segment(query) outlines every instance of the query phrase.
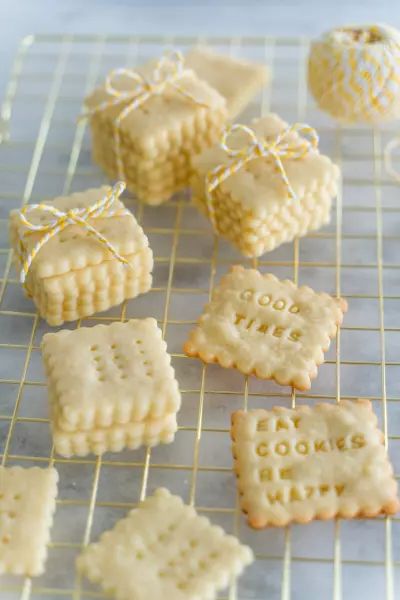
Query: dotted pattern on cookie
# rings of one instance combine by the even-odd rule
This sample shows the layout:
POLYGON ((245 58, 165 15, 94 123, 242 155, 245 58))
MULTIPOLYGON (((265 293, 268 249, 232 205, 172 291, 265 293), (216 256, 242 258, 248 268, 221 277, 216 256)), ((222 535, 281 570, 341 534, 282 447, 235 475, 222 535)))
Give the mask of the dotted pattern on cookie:
POLYGON ((71 331, 65 330, 43 336, 42 350, 50 391, 54 394, 59 413, 56 423, 66 430, 89 429, 143 420, 147 418, 156 419, 179 409, 180 395, 169 355, 166 350, 166 344, 154 318, 131 320, 123 323, 115 322, 109 325, 98 325, 90 328, 84 327, 71 331))
POLYGON ((177 600, 196 600, 200 598, 215 599, 218 591, 226 586, 232 578, 238 576, 253 559, 251 550, 247 547, 240 545, 237 539, 228 535, 218 526, 213 526, 207 518, 198 516, 194 508, 183 504, 182 500, 162 488, 145 500, 124 519, 120 520, 113 530, 103 533, 98 542, 89 545, 78 558, 77 567, 91 581, 100 584, 105 592, 120 600, 148 598, 159 600, 170 598, 177 600))
POLYGON ((377 428, 377 419, 368 400, 348 401, 343 400, 338 404, 319 404, 313 407, 301 406, 294 409, 275 407, 269 411, 260 409, 247 412, 239 411, 233 414, 231 434, 233 442, 232 449, 241 507, 252 527, 261 528, 271 525, 285 526, 292 521, 306 523, 313 519, 371 517, 381 514, 393 514, 399 510, 397 483, 383 443, 384 439, 383 433, 377 428))
POLYGON ((155 319, 149 318, 92 327, 46 334, 42 342, 42 351, 48 382, 53 438, 57 452, 65 456, 79 455, 83 456, 91 452, 101 454, 106 451, 120 451, 123 447, 136 448, 142 445, 152 446, 171 442, 177 429, 176 414, 180 407, 180 393, 166 345, 155 319))
POLYGON ((210 304, 206 305, 195 329, 190 333, 184 348, 186 355, 198 357, 206 363, 215 362, 226 368, 236 368, 245 374, 253 374, 263 379, 274 379, 279 385, 291 385, 301 390, 310 389, 311 379, 317 376, 317 368, 324 360, 324 353, 328 350, 331 338, 336 336, 337 326, 341 324, 347 305, 344 300, 334 298, 324 293, 317 293, 307 286, 298 287, 289 280, 278 280, 273 274, 262 274, 257 270, 235 265, 214 290, 210 304))
POLYGON ((47 543, 55 509, 58 475, 56 469, 25 468, 17 467, 0 467, 0 574, 6 573, 15 575, 36 576, 42 574, 47 556, 47 543))

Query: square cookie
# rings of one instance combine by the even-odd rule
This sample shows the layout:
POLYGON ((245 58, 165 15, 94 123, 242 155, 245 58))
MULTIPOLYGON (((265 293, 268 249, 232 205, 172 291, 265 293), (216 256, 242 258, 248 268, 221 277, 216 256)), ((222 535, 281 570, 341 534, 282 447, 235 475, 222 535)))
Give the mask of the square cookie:
MULTIPOLYGON (((69 225, 45 243, 33 260, 26 279, 26 286, 41 316, 51 325, 60 325, 65 321, 73 321, 110 308, 149 290, 152 282, 153 256, 146 236, 134 217, 117 198, 112 205, 113 215, 109 217, 103 216, 88 219, 88 223, 104 236, 117 252, 129 262, 125 266, 110 252, 108 248, 84 228, 75 224, 69 225)), ((44 234, 30 231, 22 221, 18 209, 10 212, 10 238, 14 252, 17 271, 21 270, 20 257, 24 258, 29 254, 44 234)), ((42 202, 64 212, 78 208, 87 208, 99 201, 110 191, 109 185, 42 202)), ((36 208, 27 216, 32 223, 43 225, 54 219, 53 215, 36 208)))
POLYGON ((153 445, 158 441, 172 441, 176 426, 176 414, 180 406, 180 393, 166 345, 155 319, 148 318, 69 330, 46 334, 41 344, 48 384, 53 435, 56 450, 63 455, 95 453, 101 453, 107 450, 120 450, 123 446, 134 447, 146 443, 153 445))
MULTIPOLYGON (((332 200, 337 192, 340 173, 339 168, 326 156, 319 153, 318 149, 313 149, 300 158, 281 157, 285 174, 296 197, 291 197, 274 162, 270 157, 259 157, 246 163, 223 181, 207 196, 207 185, 209 176, 214 169, 227 167, 232 164, 232 160, 220 143, 207 149, 193 158, 194 175, 192 179, 193 202, 212 222, 216 232, 232 242, 245 256, 256 257, 298 237, 303 236, 329 222, 332 200)), ((274 139, 289 125, 274 114, 252 121, 251 128, 259 141, 274 139)), ((234 132, 228 146, 235 149, 248 147, 252 142, 249 134, 243 131, 234 132)), ((286 136, 287 142, 295 148, 304 139, 296 131, 286 136)))
POLYGON ((267 82, 269 77, 269 71, 265 65, 255 63, 225 55, 218 54, 205 47, 195 47, 186 56, 186 65, 194 71, 200 79, 206 81, 222 95, 226 100, 229 119, 233 119, 242 112, 251 100, 267 82))
POLYGON ((399 509, 397 484, 384 445, 383 433, 377 428, 377 419, 368 400, 348 401, 343 400, 338 404, 320 404, 313 406, 300 406, 293 409, 275 407, 271 410, 238 411, 232 415, 233 456, 241 507, 246 514, 250 525, 256 528, 262 528, 269 525, 284 526, 291 522, 307 523, 313 519, 372 517, 382 514, 395 514, 399 509))
POLYGON ((235 537, 228 535, 218 526, 213 526, 207 518, 198 516, 194 508, 183 504, 181 498, 171 495, 166 489, 160 488, 150 497, 142 502, 123 519, 116 524, 113 530, 103 533, 98 542, 90 544, 77 559, 77 567, 91 582, 99 583, 105 592, 119 600, 173 600, 212 600, 217 597, 217 592, 228 585, 231 579, 238 576, 253 559, 251 548, 241 545, 235 537))
POLYGON ((47 555, 47 544, 50 538, 50 530, 52 523, 57 493, 58 474, 54 468, 44 469, 36 467, 28 468, 16 467, 0 467, 0 575, 5 573, 15 575, 36 576, 43 573, 47 555))
MULTIPOLYGON (((191 156, 216 142, 227 117, 226 102, 219 92, 197 77, 193 70, 184 68, 175 85, 169 83, 161 92, 150 92, 145 102, 133 108, 139 87, 138 76, 154 83, 158 61, 153 61, 147 64, 116 76, 110 74, 112 86, 127 96, 127 100, 115 103, 116 99, 106 82, 91 93, 85 101, 91 131, 93 160, 112 178, 124 179, 129 190, 145 203, 156 205, 166 201, 175 193, 188 187, 191 171, 191 156)), ((163 57, 159 74, 162 82, 172 74, 177 66, 177 54, 163 57)))
POLYGON ((207 363, 215 362, 226 368, 234 367, 246 375, 253 374, 262 379, 272 379, 281 385, 289 385, 301 390, 310 389, 312 379, 317 376, 317 368, 324 360, 324 353, 328 350, 331 338, 336 336, 337 326, 341 324, 347 305, 346 300, 333 298, 325 293, 317 293, 307 286, 299 287, 289 280, 280 280, 271 274, 263 274, 254 269, 248 269, 235 265, 214 290, 210 304, 206 305, 196 327, 192 330, 184 347, 185 354, 195 356, 207 363))

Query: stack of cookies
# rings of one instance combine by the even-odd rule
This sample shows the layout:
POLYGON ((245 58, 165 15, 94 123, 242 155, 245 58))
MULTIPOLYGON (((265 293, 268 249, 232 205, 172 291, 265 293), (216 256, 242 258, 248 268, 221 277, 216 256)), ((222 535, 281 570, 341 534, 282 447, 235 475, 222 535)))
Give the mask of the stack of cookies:
POLYGON ((143 445, 151 446, 172 442, 177 428, 176 414, 180 406, 180 394, 165 342, 155 320, 150 318, 91 327, 46 334, 42 342, 42 350, 48 381, 52 433, 56 451, 63 456, 101 454, 107 451, 119 451, 126 447, 133 449, 143 445))
MULTIPOLYGON (((174 86, 168 86, 162 94, 149 97, 147 101, 135 109, 128 112, 118 125, 116 121, 132 100, 116 105, 112 103, 114 98, 105 87, 98 87, 86 100, 87 112, 93 111, 90 121, 92 137, 93 158, 105 171, 110 178, 122 178, 127 184, 128 189, 136 194, 138 198, 149 204, 156 205, 166 201, 176 192, 187 187, 190 175, 190 157, 216 142, 227 117, 225 99, 213 88, 204 81, 198 79, 193 71, 187 70, 184 76, 179 79, 179 86, 194 100, 179 92, 174 86), (120 139, 119 143, 115 141, 116 126, 120 139), (101 110, 95 110, 102 105, 107 106, 101 110)), ((120 75, 116 84, 121 93, 128 95, 136 90, 137 82, 128 75, 120 75)), ((142 69, 142 73, 151 73, 155 67, 154 62, 142 69)))
POLYGON ((152 61, 134 70, 123 69, 110 73, 104 84, 93 91, 85 101, 91 129, 93 160, 102 167, 109 177, 123 179, 140 200, 152 205, 157 205, 167 200, 175 193, 189 186, 191 172, 191 158, 218 141, 226 121, 243 109, 265 82, 267 75, 266 67, 212 53, 203 49, 195 49, 185 59, 177 52, 164 56, 158 61, 152 61), (239 78, 242 86, 236 86, 239 78), (163 88, 163 82, 168 82, 163 88))
POLYGON ((10 235, 18 272, 22 271, 29 256, 33 256, 25 282, 25 289, 32 298, 40 314, 50 325, 57 326, 66 321, 73 321, 110 308, 149 290, 152 282, 153 255, 146 236, 134 217, 119 199, 114 200, 111 212, 107 212, 88 218, 86 222, 108 241, 108 245, 99 241, 87 227, 82 227, 79 223, 71 224, 48 239, 37 253, 35 248, 47 233, 32 228, 51 225, 55 214, 47 211, 46 206, 55 209, 66 216, 69 211, 75 211, 77 216, 103 199, 111 191, 107 185, 66 196, 62 196, 33 207, 29 215, 30 227, 22 220, 20 211, 12 210, 10 216, 10 235), (116 258, 109 250, 110 244, 124 260, 125 264, 116 258))
MULTIPOLYGON (((257 257, 296 237, 300 237, 329 223, 332 201, 337 192, 340 173, 339 169, 327 156, 321 155, 316 147, 299 158, 282 158, 283 169, 295 197, 291 197, 271 155, 267 156, 257 156, 224 180, 208 195, 209 173, 230 168, 230 157, 219 143, 193 158, 193 175, 191 183, 193 191, 193 202, 212 222, 216 232, 235 244, 242 254, 249 257, 257 257)), ((269 114, 251 123, 251 130, 260 144, 273 143, 287 129, 288 124, 275 114, 269 114)), ((241 126, 242 130, 232 136, 233 155, 237 148, 253 148, 248 128, 241 126)), ((294 130, 282 139, 282 148, 286 145, 295 149, 307 141, 294 130)))

